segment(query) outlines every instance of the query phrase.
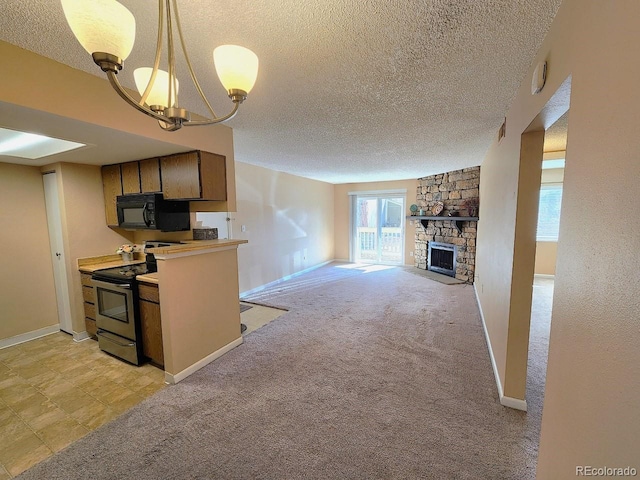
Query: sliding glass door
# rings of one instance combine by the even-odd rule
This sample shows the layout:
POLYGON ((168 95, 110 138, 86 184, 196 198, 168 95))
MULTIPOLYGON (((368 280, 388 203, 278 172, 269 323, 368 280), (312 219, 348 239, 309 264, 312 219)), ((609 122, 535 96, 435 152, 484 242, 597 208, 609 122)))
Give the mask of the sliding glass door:
POLYGON ((404 264, 404 196, 392 195, 379 196, 375 195, 358 195, 353 197, 352 204, 352 261, 365 263, 404 264))

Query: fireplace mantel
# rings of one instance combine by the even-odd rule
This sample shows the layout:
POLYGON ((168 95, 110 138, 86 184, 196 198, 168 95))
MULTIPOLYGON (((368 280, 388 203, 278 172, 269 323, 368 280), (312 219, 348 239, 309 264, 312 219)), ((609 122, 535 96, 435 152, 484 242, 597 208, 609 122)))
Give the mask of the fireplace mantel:
POLYGON ((477 222, 479 219, 479 217, 464 216, 428 216, 413 215, 405 217, 408 219, 415 219, 419 220, 426 229, 427 227, 428 221, 453 221, 457 229, 461 234, 462 230, 462 222, 469 221, 473 221, 477 222))

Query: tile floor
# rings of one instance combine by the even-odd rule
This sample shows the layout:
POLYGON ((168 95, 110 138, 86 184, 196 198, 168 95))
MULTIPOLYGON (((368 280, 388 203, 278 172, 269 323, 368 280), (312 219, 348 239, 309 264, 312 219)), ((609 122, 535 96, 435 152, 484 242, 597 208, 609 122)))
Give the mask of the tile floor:
POLYGON ((241 322, 248 327, 243 334, 245 336, 258 329, 287 312, 288 311, 245 302, 241 302, 241 305, 247 305, 253 307, 241 313, 241 322))
MULTIPOLYGON (((164 387, 164 372, 149 364, 138 367, 127 364, 100 351, 97 342, 89 340, 77 343, 67 334, 58 333, 0 350, 0 480, 10 479, 116 417, 164 387)), ((241 313, 241 322, 248 326, 245 335, 260 328, 287 311, 249 303, 251 308, 241 313)))
POLYGON ((127 364, 100 351, 97 342, 90 340, 77 343, 67 334, 58 333, 0 350, 0 480, 9 479, 71 444, 78 439, 124 412, 165 386, 163 371, 148 364, 138 367, 127 364))

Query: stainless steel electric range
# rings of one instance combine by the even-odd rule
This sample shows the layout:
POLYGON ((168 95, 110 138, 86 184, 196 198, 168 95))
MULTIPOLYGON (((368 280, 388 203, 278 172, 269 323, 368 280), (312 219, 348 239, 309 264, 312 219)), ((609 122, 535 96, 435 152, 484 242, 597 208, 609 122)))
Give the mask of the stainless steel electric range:
MULTIPOLYGON (((92 275, 95 299, 97 335, 100 349, 104 351, 136 365, 143 363, 145 359, 143 354, 139 304, 138 285, 135 276, 158 271, 154 255, 147 253, 145 263, 135 264, 95 271, 92 275)), ((150 248, 172 245, 176 243, 153 241, 147 241, 145 245, 145 252, 150 248)))

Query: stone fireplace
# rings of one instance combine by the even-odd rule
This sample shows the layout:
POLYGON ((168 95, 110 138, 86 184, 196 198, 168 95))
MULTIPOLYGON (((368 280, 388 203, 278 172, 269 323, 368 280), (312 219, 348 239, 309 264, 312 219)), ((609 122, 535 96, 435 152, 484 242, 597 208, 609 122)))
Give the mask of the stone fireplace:
POLYGON ((424 210, 424 214, 415 216, 416 229, 415 248, 414 254, 416 267, 429 270, 430 260, 434 259, 429 247, 430 242, 438 250, 436 262, 443 262, 451 266, 448 273, 439 271, 471 284, 474 280, 477 227, 477 215, 479 203, 480 166, 426 177, 418 179, 416 202, 418 208, 424 210), (441 201, 444 207, 442 213, 436 217, 431 212, 436 203, 441 201), (449 244, 456 248, 444 251, 437 244, 449 244))

